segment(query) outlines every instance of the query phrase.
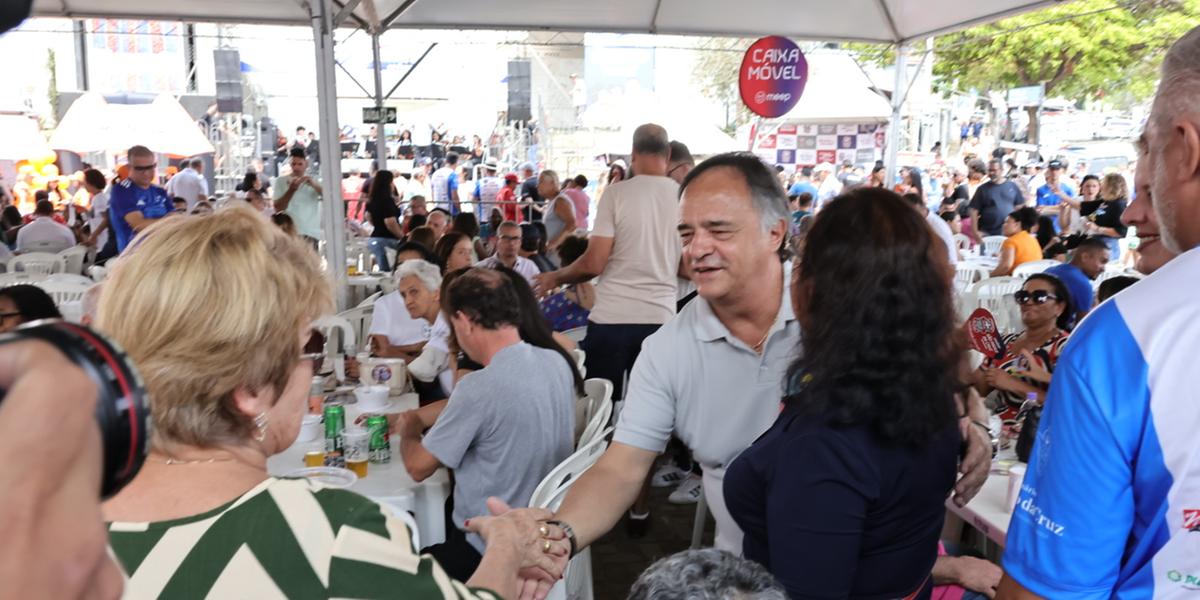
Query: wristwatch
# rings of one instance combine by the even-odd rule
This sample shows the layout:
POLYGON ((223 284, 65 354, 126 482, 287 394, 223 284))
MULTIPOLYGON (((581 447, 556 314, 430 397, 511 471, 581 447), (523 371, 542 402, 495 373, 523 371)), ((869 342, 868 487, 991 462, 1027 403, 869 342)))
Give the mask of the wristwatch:
POLYGON ((554 525, 562 529, 569 542, 570 548, 569 558, 572 558, 578 554, 578 548, 577 539, 572 527, 568 524, 559 520, 548 520, 546 523, 554 525))

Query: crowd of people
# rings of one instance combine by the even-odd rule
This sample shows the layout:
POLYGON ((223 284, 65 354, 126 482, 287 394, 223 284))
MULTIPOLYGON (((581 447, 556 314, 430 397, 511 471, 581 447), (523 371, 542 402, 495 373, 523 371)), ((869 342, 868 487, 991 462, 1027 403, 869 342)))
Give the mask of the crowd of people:
MULTIPOLYGON (((588 214, 587 181, 528 165, 503 176, 489 163, 473 192, 461 192, 454 153, 405 177, 380 169, 364 182, 361 234, 396 290, 376 299, 369 341, 374 356, 405 358, 422 406, 390 418, 405 469, 418 482, 445 467, 455 474, 444 542, 421 549, 391 509, 354 493, 268 474, 266 459, 295 443, 310 383, 323 364, 324 336, 312 324, 334 308, 318 253, 323 188, 303 147, 289 149, 289 171, 269 183, 248 176, 240 196, 211 205, 194 160, 160 188, 155 153, 135 145, 115 179, 85 173, 97 225, 85 241, 112 243, 120 258, 100 290, 94 325, 128 351, 150 391, 154 434, 145 466, 127 487, 99 507, 114 558, 133 596, 542 597, 574 556, 624 520, 634 535, 649 527, 648 483, 678 481, 681 502, 704 495, 716 522, 715 550, 680 554, 656 564, 636 583, 629 597, 894 598, 1168 597, 1192 588, 1200 568, 1197 547, 1200 408, 1187 389, 1200 314, 1193 292, 1200 242, 1200 121, 1192 109, 1200 93, 1199 27, 1172 46, 1139 149, 1133 192, 1122 174, 1090 174, 1071 186, 1054 160, 1036 186, 1018 182, 1003 158, 971 162, 946 185, 928 186, 924 172, 907 168, 891 190, 885 172, 818 165, 789 177, 750 153, 722 153, 699 163, 658 124, 636 129, 628 161, 611 165, 594 214, 588 214), (965 506, 980 489, 992 466, 992 416, 1011 423, 1034 409, 1041 413, 1033 438, 1001 565, 959 555, 953 539, 942 539, 946 499, 965 506), (992 278, 1039 260, 1066 259, 1026 279, 1011 299, 1020 307, 1020 328, 1003 338, 1003 351, 972 368, 952 275, 965 247, 976 244, 1001 235, 992 278), (540 480, 575 450, 583 372, 612 382, 617 415, 611 443, 554 512, 526 506, 540 480), (1139 278, 1109 279, 1096 295, 1092 282, 1123 253, 1126 228, 1137 228, 1139 278), (586 326, 581 366, 563 331, 586 326), (408 192, 419 173, 431 189, 408 192), (671 447, 688 460, 661 457, 671 447)), ((35 287, 0 288, 0 330, 58 313, 35 287)), ((85 239, 41 200, 30 223, 12 224, 11 244, 85 239)), ((56 550, 91 560, 85 577, 98 591, 120 585, 85 527, 56 550)), ((16 377, 0 362, 0 380, 16 377)))

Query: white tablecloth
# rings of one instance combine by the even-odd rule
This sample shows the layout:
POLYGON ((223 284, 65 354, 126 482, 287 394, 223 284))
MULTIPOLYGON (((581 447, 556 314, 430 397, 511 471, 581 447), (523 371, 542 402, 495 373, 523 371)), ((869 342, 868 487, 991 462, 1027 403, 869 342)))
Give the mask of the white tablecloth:
MULTIPOLYGON (((396 511, 407 511, 413 513, 418 527, 421 545, 425 547, 445 541, 445 504, 450 490, 449 477, 446 469, 440 469, 432 476, 420 483, 413 481, 404 467, 399 450, 400 435, 391 434, 392 462, 385 464, 369 464, 367 477, 359 480, 348 489, 385 505, 396 511)), ((304 468, 303 459, 305 443, 298 443, 283 452, 268 459, 268 472, 274 476, 282 476, 297 469, 304 468)), ((347 422, 352 422, 358 413, 349 405, 347 409, 347 422)))
POLYGON ((964 507, 958 507, 951 498, 946 501, 946 508, 961 518, 965 522, 978 530, 1002 548, 1005 544, 1007 532, 1012 515, 1012 507, 1007 505, 1007 499, 1010 477, 1007 473, 1007 467, 1009 463, 1015 464, 1015 454, 1010 450, 1000 452, 987 480, 978 494, 964 507))

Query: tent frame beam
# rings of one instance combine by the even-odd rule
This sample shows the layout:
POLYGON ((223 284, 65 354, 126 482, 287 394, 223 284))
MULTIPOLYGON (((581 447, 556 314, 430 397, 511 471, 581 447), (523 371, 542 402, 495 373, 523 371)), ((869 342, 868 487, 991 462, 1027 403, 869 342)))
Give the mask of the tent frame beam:
POLYGON ((332 281, 336 306, 339 311, 348 308, 349 300, 346 265, 345 208, 342 198, 339 131, 333 27, 331 10, 335 0, 311 0, 312 10, 311 17, 315 47, 320 139, 320 155, 326 158, 319 163, 323 194, 320 208, 324 238, 324 253, 327 271, 332 281))
MULTIPOLYGON (((350 0, 341 6, 339 12, 333 17, 333 27, 338 28, 342 26, 346 18, 352 15, 355 8, 360 4, 362 0, 350 0)), ((365 25, 362 21, 355 16, 360 25, 365 25)))
POLYGON ((409 10, 418 0, 407 0, 394 11, 385 18, 381 20, 380 25, 381 29, 388 29, 394 24, 396 20, 409 10))

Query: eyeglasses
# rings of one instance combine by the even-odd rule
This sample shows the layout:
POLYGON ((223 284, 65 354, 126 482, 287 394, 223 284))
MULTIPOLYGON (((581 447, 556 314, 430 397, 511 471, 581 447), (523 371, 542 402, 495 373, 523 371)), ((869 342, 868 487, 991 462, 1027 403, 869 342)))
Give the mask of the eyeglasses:
POLYGON ((318 371, 324 360, 325 356, 324 352, 326 341, 326 336, 320 331, 315 329, 310 332, 310 336, 303 348, 300 358, 301 363, 306 362, 310 362, 313 369, 314 373, 318 371))
POLYGON ((1036 290, 1032 292, 1021 290, 1013 294, 1014 299, 1018 304, 1023 306, 1032 302, 1041 305, 1046 303, 1052 300, 1056 301, 1060 298, 1044 290, 1036 290))
POLYGON ((520 236, 510 236, 500 235, 499 238, 502 241, 512 242, 515 241, 519 242, 523 238, 520 236))
POLYGON ((9 312, 7 313, 0 313, 0 321, 1 321, 10 317, 19 316, 23 314, 19 312, 9 312))
POLYGON ((152 164, 140 166, 135 165, 131 165, 131 169, 137 171, 146 171, 153 170, 157 168, 157 163, 152 163, 152 164))

